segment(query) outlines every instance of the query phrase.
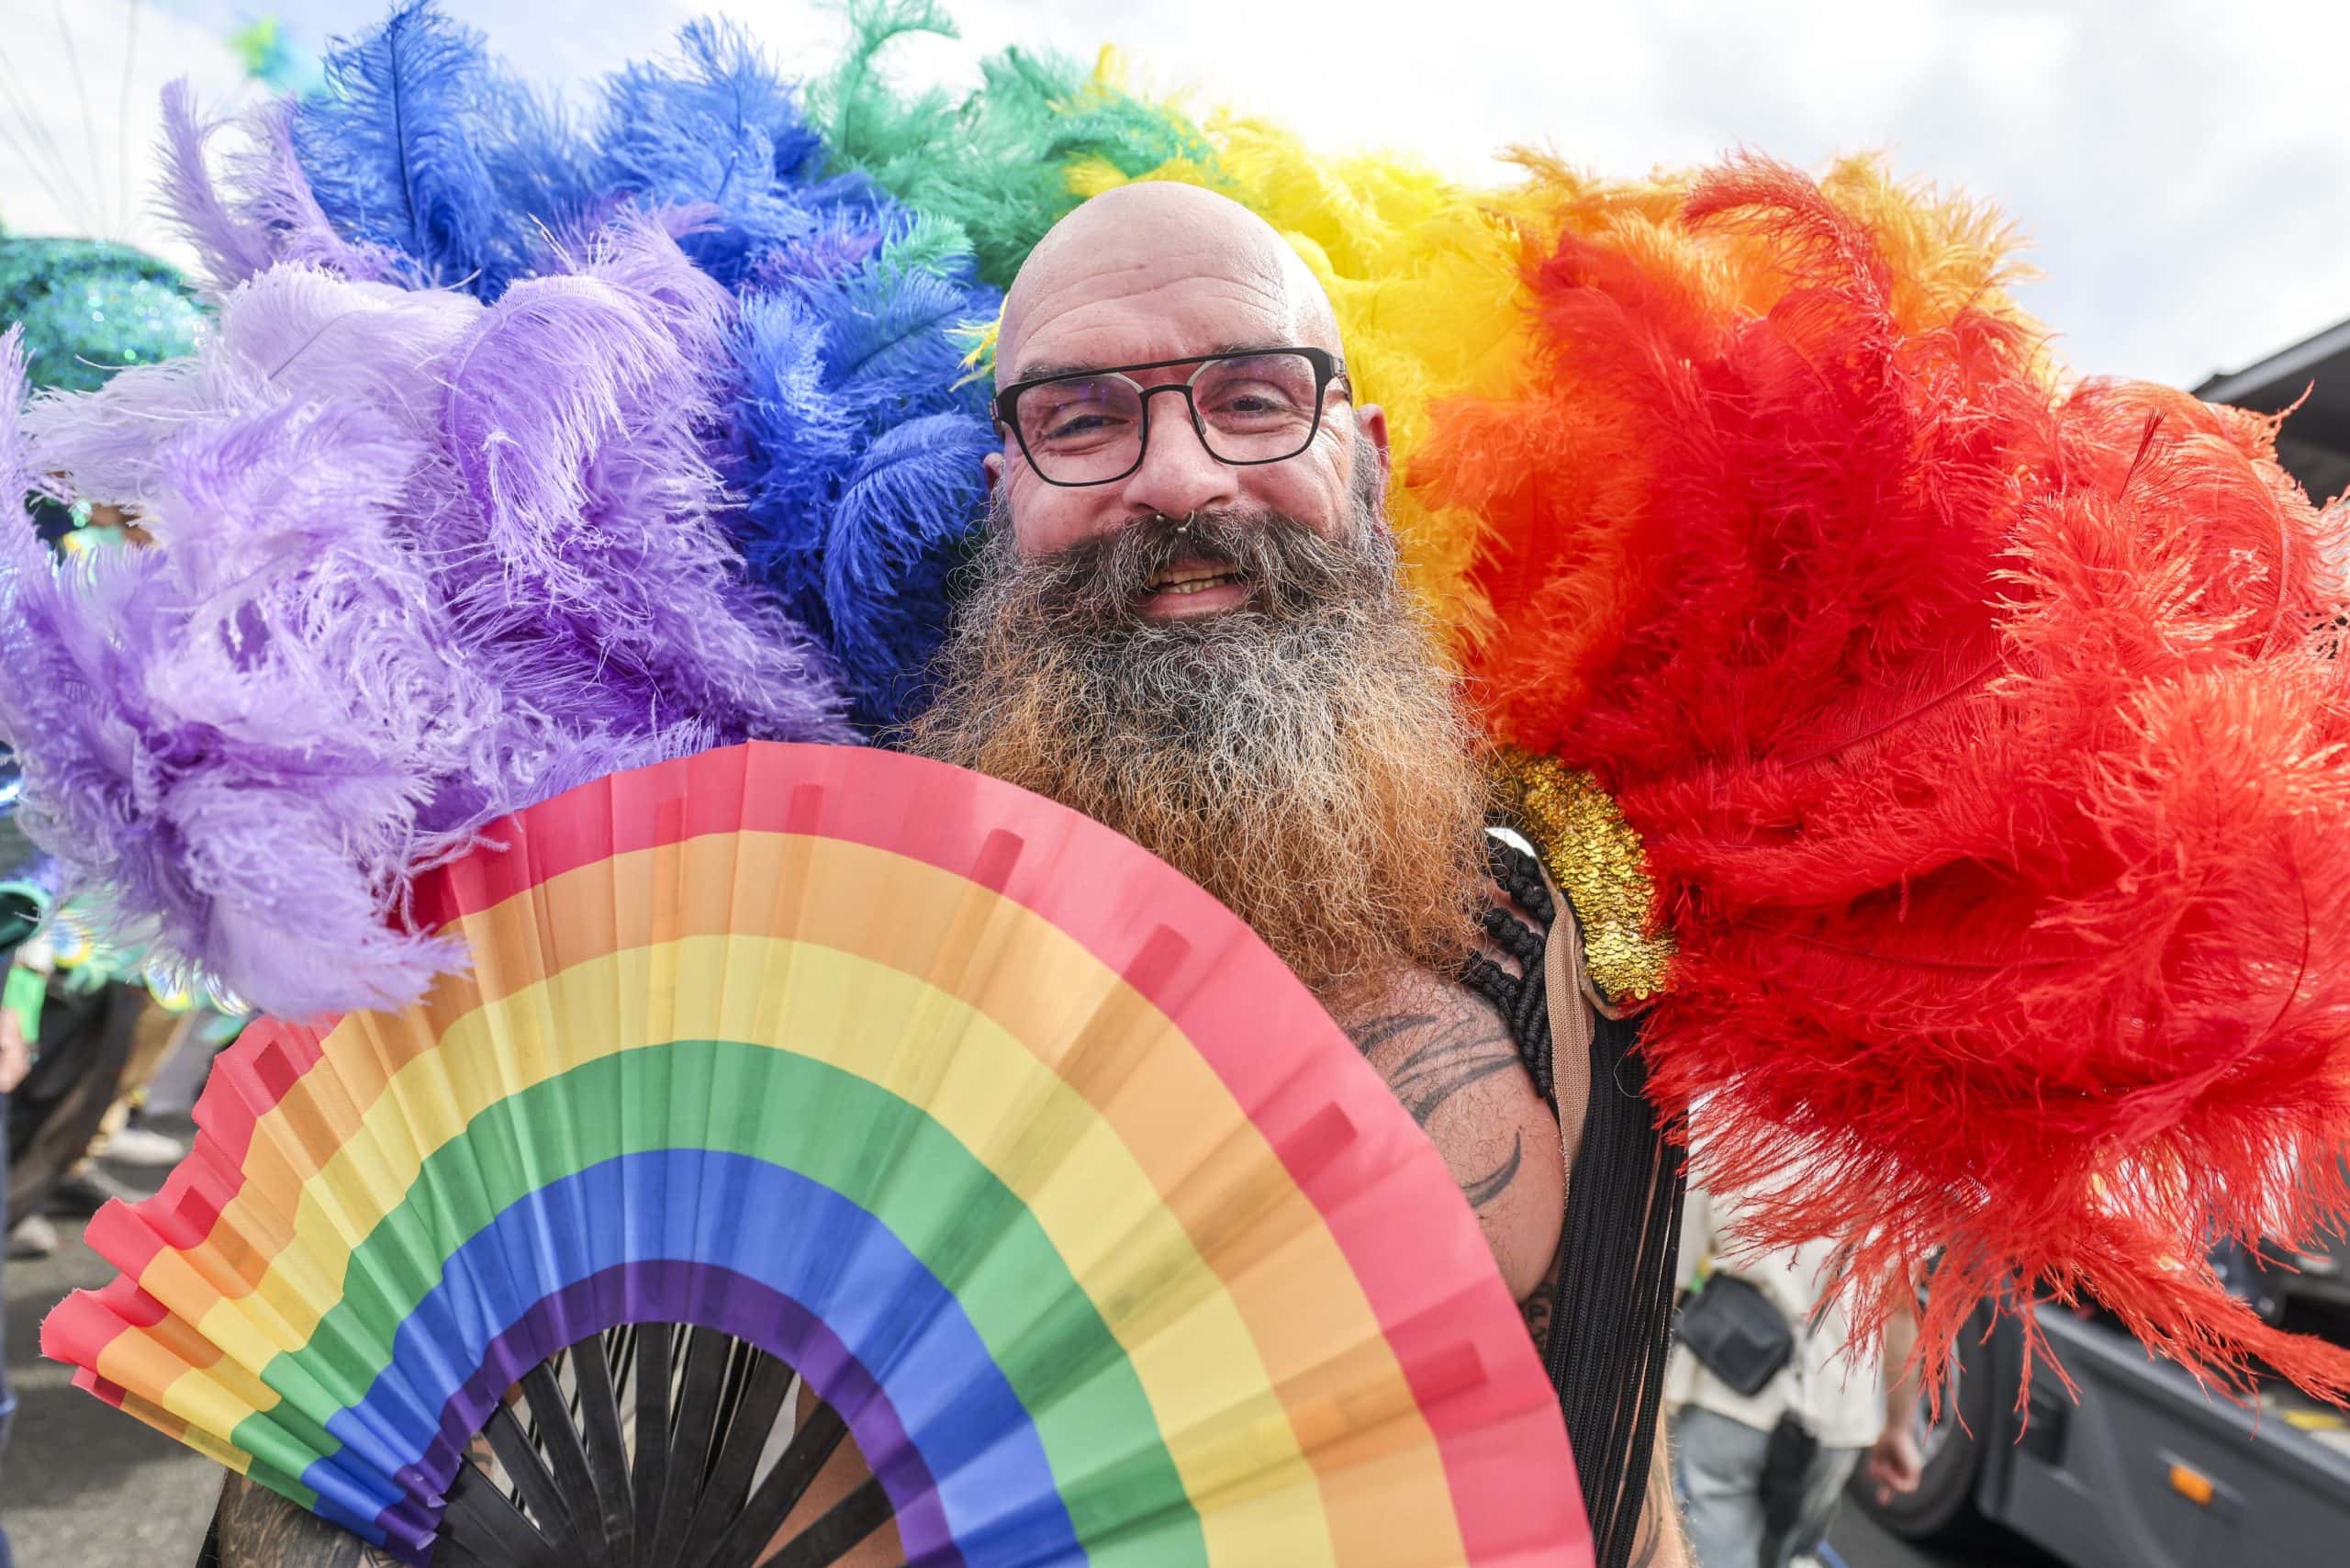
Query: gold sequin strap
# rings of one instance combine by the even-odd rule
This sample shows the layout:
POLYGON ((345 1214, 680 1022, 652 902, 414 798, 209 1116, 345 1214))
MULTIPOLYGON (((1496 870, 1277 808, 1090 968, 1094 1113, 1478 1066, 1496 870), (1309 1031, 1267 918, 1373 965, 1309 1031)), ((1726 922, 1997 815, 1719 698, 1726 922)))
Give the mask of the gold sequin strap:
POLYGON ((1586 971, 1614 1006, 1633 1011, 1662 993, 1674 948, 1669 934, 1649 930, 1654 890, 1639 838, 1614 801, 1590 774, 1517 748, 1505 746, 1495 753, 1494 768, 1507 808, 1536 849, 1554 882, 1568 895, 1583 930, 1586 971))

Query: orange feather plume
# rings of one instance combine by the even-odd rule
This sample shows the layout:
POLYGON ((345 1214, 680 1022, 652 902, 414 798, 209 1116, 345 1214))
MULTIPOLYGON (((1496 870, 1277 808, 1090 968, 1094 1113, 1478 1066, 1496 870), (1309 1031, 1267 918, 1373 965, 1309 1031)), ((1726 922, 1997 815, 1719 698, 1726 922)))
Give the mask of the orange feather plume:
POLYGON ((2346 1205, 2339 1157, 2350 1123, 2350 673, 2338 658, 2344 516, 2317 510, 2273 461, 2273 423, 2143 384, 2057 385, 2042 333, 2006 297, 2003 236, 1981 210, 1922 199, 1855 163, 1821 181, 1756 160, 1628 195, 1553 175, 1561 237, 1527 267, 1545 369, 1523 396, 1443 402, 1408 476, 1430 506, 1474 510, 1489 541, 1476 579, 1494 615, 1470 670, 1498 738, 1595 773, 1642 835, 1678 958, 1645 1038, 1655 1088, 1695 1120, 1707 1179, 1762 1194, 1757 1239, 1849 1238, 1843 1281, 1862 1324, 1876 1327, 1941 1249, 1922 1350, 1936 1375, 1972 1304, 2011 1277, 2023 1298, 2094 1296, 2154 1348, 2232 1380, 2258 1358, 2331 1398, 2350 1391, 2350 1354, 2273 1330, 2221 1290, 2200 1249, 2219 1234, 2304 1240, 2346 1205))

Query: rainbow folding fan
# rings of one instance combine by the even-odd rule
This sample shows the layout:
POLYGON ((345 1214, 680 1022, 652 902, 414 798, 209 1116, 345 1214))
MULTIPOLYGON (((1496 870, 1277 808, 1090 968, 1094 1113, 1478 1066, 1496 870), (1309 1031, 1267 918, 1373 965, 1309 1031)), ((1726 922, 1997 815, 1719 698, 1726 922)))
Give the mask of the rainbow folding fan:
MULTIPOLYGON (((979 776, 877 750, 754 743, 607 778, 492 824, 487 846, 422 879, 415 920, 464 945, 472 965, 406 1013, 349 1014, 326 1029, 258 1025, 221 1060, 199 1106, 196 1147, 157 1197, 101 1213, 89 1238, 124 1276, 57 1308, 42 1339, 87 1388, 410 1562, 587 1562, 565 1543, 624 1538, 621 1562, 824 1562, 889 1513, 913 1563, 1587 1564, 1588 1536, 1558 1406, 1471 1212, 1432 1146, 1309 994, 1237 918, 1145 851, 1060 806, 979 776), (707 1335, 789 1364, 837 1415, 721 1445, 664 1441, 714 1385, 692 1369, 707 1335), (845 1426, 876 1479, 767 1555, 815 1461, 804 1448, 845 1426), (632 1324, 693 1326, 631 1340, 632 1411, 614 1401, 611 1350, 632 1324), (514 1409, 526 1394, 539 1428, 524 1442, 514 1409)), ((735 1397, 779 1429, 785 1385, 773 1375, 735 1397)))

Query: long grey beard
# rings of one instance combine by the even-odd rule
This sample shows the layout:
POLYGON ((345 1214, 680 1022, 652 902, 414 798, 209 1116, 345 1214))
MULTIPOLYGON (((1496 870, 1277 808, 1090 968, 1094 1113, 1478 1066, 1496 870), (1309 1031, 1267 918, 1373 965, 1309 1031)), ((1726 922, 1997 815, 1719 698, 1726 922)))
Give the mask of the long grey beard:
POLYGON ((1403 964, 1447 962, 1467 947, 1479 897, 1483 787, 1472 734, 1425 618, 1399 591, 1391 537, 1365 514, 1348 538, 1333 542, 1285 519, 1199 518, 1183 535, 1162 519, 1047 558, 1021 557, 999 518, 938 667, 938 700, 907 733, 910 748, 1010 780, 1096 817, 1181 869, 1242 916, 1326 1000, 1403 964), (1136 612, 1152 572, 1188 551, 1231 562, 1253 587, 1248 606, 1196 620, 1160 621, 1136 612))

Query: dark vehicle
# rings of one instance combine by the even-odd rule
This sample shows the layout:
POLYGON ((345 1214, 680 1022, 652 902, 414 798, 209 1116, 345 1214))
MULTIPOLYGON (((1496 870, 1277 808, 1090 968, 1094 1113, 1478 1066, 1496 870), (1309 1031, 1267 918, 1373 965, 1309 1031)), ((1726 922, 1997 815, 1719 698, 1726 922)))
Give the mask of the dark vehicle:
MULTIPOLYGON (((1919 1412, 1924 1473, 1917 1491, 1878 1506, 1869 1488, 1855 1486, 1852 1498, 1891 1533, 1921 1545, 1978 1548, 1997 1540, 1996 1526, 2025 1538, 2076 1568, 2264 1568, 2344 1561, 2350 1544, 2350 1420, 2279 1383, 2264 1385, 2255 1403, 2239 1404, 2201 1387, 2184 1369, 2153 1356, 2115 1324, 2050 1305, 2037 1310, 2053 1354, 2077 1383, 2077 1400, 2044 1363, 2035 1368, 2025 1411, 2015 1408, 2022 1365, 2020 1327, 2008 1315, 1984 1338, 1991 1313, 1987 1304, 1962 1335, 1955 1386, 1936 1421, 1919 1412)), ((2305 1305, 2291 1290, 2285 1304, 2295 1328, 2323 1328, 2337 1340, 2348 1318, 2305 1305)), ((2339 1292, 2344 1273, 2335 1259, 2310 1259, 2303 1278, 2339 1292)))

